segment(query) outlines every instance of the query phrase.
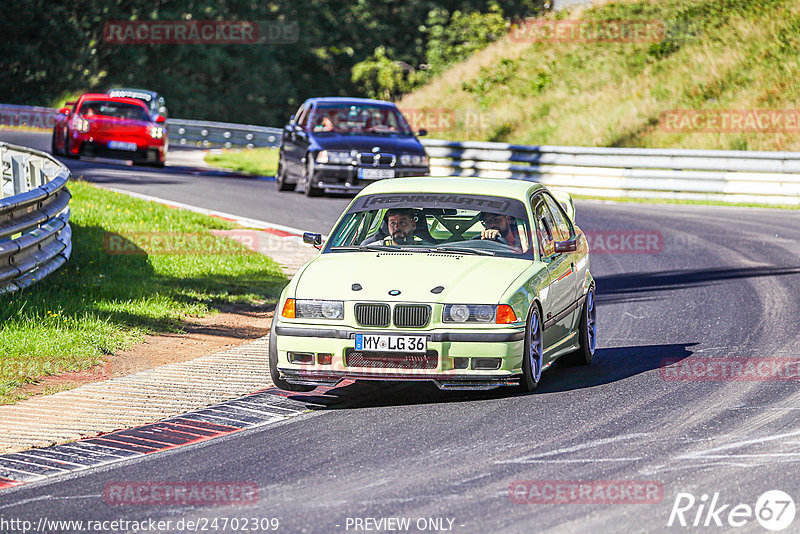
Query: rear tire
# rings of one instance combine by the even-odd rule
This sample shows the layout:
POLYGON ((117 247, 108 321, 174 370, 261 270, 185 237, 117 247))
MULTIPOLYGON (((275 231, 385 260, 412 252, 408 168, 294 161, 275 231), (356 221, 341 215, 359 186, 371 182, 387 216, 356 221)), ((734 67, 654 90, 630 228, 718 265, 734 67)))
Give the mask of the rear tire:
POLYGON ((307 392, 316 389, 316 386, 292 384, 281 378, 280 373, 277 368, 278 354, 276 343, 276 338, 275 329, 277 322, 277 317, 273 316, 269 341, 269 368, 272 381, 275 386, 283 390, 295 392, 307 392))
POLYGON ((540 313, 537 306, 533 303, 526 327, 524 350, 522 367, 523 373, 520 379, 520 389, 524 392, 529 393, 534 391, 537 387, 541 379, 543 360, 543 346, 542 327, 540 313))
POLYGON ((295 184, 287 183, 286 176, 286 170, 285 165, 284 158, 283 154, 279 154, 278 168, 276 172, 276 180, 277 190, 282 192, 286 191, 294 190, 295 184))
POLYGON ((587 293, 581 313, 581 318, 579 326, 579 348, 575 351, 559 358, 558 361, 559 365, 566 366, 584 365, 591 364, 596 350, 596 309, 594 295, 594 289, 592 286, 587 293))

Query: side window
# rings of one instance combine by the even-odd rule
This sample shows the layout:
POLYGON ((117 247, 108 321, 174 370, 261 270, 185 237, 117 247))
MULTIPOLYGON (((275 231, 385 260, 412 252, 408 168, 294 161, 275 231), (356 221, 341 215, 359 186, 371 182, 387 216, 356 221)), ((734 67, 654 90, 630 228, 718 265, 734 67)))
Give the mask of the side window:
POLYGON ((554 233, 556 226, 552 214, 541 196, 535 196, 532 200, 533 213, 535 218, 537 239, 539 243, 541 256, 545 258, 554 254, 554 244, 555 240, 554 233))
POLYGON ((292 123, 292 127, 299 124, 301 118, 307 109, 307 105, 303 104, 297 111, 294 115, 294 119, 292 123))
POLYGON ((297 117, 297 124, 301 126, 303 129, 307 129, 308 125, 308 118, 309 120, 311 106, 307 105, 300 111, 297 117))
POLYGON ((542 196, 546 201, 554 219, 556 227, 555 236, 557 241, 566 241, 570 239, 574 236, 574 229, 569 221, 563 213, 554 198, 547 194, 543 194, 542 196))

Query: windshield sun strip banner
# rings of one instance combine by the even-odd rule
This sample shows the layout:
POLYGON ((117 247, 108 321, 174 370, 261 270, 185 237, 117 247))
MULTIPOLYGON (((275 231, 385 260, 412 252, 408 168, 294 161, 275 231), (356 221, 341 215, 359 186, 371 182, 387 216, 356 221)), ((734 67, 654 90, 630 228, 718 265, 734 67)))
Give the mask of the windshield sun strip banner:
POLYGON ((365 196, 358 198, 348 210, 348 214, 371 210, 397 208, 435 208, 468 209, 508 215, 527 220, 527 213, 523 204, 518 200, 509 198, 478 195, 465 195, 441 193, 390 193, 365 196))

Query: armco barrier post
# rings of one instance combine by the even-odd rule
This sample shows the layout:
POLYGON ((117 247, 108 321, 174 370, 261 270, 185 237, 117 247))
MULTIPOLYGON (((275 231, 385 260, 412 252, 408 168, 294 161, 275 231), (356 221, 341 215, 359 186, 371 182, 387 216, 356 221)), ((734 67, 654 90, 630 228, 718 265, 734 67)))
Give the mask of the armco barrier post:
POLYGON ((10 159, 11 161, 11 169, 13 188, 13 195, 18 195, 27 191, 27 182, 25 173, 24 156, 22 155, 12 155, 10 159))

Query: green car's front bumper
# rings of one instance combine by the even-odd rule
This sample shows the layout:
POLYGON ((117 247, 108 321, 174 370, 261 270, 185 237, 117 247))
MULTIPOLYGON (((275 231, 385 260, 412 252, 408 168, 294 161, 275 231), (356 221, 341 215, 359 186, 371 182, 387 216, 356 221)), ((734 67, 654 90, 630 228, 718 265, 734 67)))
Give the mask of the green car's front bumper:
POLYGON ((275 327, 278 357, 278 369, 285 380, 290 383, 312 385, 334 385, 344 379, 373 380, 431 380, 442 389, 491 389, 505 385, 517 385, 520 372, 524 345, 525 328, 518 326, 487 329, 409 330, 387 330, 383 331, 303 325, 280 323, 275 327), (404 360, 404 354, 355 351, 355 337, 357 333, 420 336, 427 337, 427 354, 413 355, 404 360), (320 364, 329 356, 331 364, 320 364), (301 359, 308 363, 297 363, 301 359))

